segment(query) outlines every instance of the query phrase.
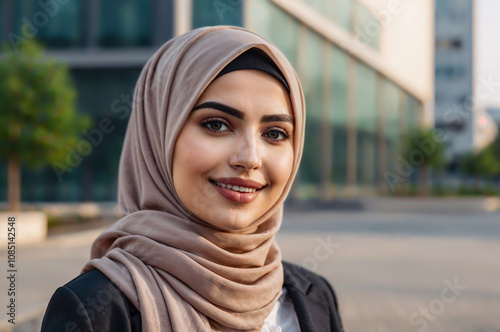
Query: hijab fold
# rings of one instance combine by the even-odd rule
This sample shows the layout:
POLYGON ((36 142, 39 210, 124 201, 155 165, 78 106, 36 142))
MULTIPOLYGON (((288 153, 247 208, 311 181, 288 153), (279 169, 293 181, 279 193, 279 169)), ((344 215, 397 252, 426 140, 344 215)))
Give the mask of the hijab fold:
MULTIPOLYGON (((169 41, 158 50, 146 64, 138 80, 134 94, 133 108, 125 138, 119 168, 119 208, 124 216, 97 238, 92 247, 90 260, 82 270, 99 269, 117 286, 141 313, 142 331, 259 331, 280 295, 283 283, 283 273, 280 250, 274 240, 282 219, 282 206, 296 173, 302 152, 305 111, 303 94, 296 73, 283 54, 274 46, 260 36, 239 27, 218 26, 197 29, 169 41), (221 70, 235 58, 251 48, 256 48, 266 53, 275 63, 283 74, 290 89, 290 97, 295 119, 294 140, 294 163, 291 176, 280 198, 273 207, 248 227, 257 231, 236 233, 220 230, 198 218, 181 203, 175 191, 172 175, 172 159, 176 138, 200 95, 221 70)), ((193 197, 202 208, 210 208, 210 194, 193 190, 193 197)))

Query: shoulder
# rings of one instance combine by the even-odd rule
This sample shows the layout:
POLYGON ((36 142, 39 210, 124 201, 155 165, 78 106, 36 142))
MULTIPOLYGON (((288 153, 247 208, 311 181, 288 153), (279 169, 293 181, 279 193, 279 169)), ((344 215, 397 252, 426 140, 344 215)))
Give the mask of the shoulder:
POLYGON ((296 310, 302 330, 310 330, 310 328, 303 328, 309 324, 320 330, 324 330, 329 326, 331 331, 342 331, 342 327, 340 318, 337 298, 334 290, 330 283, 323 277, 315 273, 300 266, 283 261, 284 275, 284 286, 287 290, 296 310))
POLYGON ((335 293, 329 282, 323 277, 315 273, 300 266, 287 262, 283 262, 285 285, 299 289, 303 294, 309 294, 312 292, 316 295, 329 295, 323 300, 332 300, 336 308, 338 304, 335 293))
POLYGON ((140 331, 141 322, 140 313, 114 284, 99 270, 92 270, 81 275, 56 290, 49 303, 42 324, 42 331, 117 331, 140 331))

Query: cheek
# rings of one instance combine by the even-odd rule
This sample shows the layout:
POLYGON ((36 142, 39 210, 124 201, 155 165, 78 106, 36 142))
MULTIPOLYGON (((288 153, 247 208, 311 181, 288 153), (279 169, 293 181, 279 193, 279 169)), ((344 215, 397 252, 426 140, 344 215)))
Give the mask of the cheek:
POLYGON ((266 162, 269 171, 269 175, 273 184, 278 188, 280 188, 280 194, 284 187, 290 177, 293 165, 293 149, 291 146, 281 153, 277 153, 273 151, 267 155, 266 162))
POLYGON ((181 178, 185 181, 192 182, 197 182, 201 180, 204 174, 208 173, 218 165, 223 159, 223 150, 219 149, 208 139, 199 134, 196 130, 186 130, 181 133, 175 147, 174 160, 174 181, 181 178))

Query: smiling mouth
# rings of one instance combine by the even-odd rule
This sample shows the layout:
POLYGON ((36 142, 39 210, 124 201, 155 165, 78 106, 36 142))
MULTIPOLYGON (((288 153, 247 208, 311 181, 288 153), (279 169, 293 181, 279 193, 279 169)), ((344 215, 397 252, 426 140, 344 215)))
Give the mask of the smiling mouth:
POLYGON ((264 188, 266 186, 264 186, 260 188, 252 188, 241 186, 234 185, 217 182, 213 180, 208 180, 212 183, 220 187, 232 190, 233 191, 241 193, 254 193, 264 188))

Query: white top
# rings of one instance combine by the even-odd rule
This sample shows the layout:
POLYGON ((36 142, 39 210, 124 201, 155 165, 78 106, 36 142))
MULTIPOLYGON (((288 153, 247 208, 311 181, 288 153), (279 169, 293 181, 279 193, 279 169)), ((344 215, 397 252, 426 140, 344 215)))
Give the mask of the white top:
POLYGON ((299 324, 296 312, 290 299, 287 295, 287 291, 284 287, 281 292, 280 296, 273 309, 269 316, 265 320, 265 322, 261 332, 300 332, 299 324))

